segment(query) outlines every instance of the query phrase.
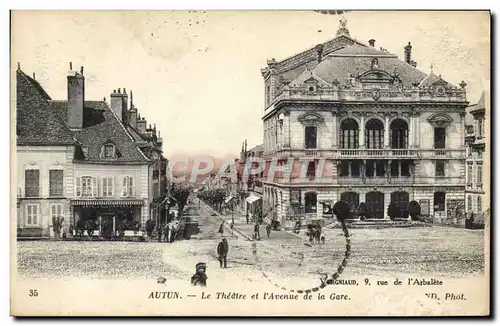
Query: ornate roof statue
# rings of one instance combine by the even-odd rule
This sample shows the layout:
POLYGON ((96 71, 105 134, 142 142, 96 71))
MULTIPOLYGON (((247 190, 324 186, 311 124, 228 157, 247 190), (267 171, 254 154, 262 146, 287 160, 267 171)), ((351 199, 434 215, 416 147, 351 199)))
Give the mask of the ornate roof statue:
POLYGON ((350 36, 349 30, 347 28, 347 19, 344 17, 342 17, 339 22, 340 22, 339 28, 337 31, 336 35, 339 36, 343 35, 350 36))

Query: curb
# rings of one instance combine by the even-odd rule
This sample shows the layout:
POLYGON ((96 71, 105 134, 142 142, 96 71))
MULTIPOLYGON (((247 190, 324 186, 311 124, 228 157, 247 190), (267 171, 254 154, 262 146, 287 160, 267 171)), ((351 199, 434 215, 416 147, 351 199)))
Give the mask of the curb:
MULTIPOLYGON (((214 212, 219 219, 219 220, 223 222, 230 231, 230 223, 223 218, 219 213, 214 210, 208 205, 206 203, 202 202, 206 210, 210 212, 212 215, 214 212)), ((241 236, 245 238, 250 241, 255 241, 251 237, 239 230, 238 228, 234 227, 233 230, 241 236)))

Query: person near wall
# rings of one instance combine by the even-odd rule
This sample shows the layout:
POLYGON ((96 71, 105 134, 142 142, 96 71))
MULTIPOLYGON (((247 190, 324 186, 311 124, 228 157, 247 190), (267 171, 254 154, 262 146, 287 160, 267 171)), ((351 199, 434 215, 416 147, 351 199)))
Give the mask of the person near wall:
POLYGON ((226 238, 222 238, 217 247, 217 252, 220 264, 220 268, 227 268, 227 256, 229 248, 228 242, 226 238))

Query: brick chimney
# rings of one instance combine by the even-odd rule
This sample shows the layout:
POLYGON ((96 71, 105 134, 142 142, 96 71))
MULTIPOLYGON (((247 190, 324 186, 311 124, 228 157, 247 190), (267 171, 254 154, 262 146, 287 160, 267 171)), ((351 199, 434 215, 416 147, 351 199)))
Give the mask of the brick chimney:
POLYGON ((125 89, 123 89, 123 93, 119 87, 118 90, 113 90, 113 91, 110 95, 110 104, 111 108, 116 115, 117 115, 121 122, 126 123, 127 123, 128 117, 127 110, 128 96, 125 89))
POLYGON ((141 119, 140 115, 137 121, 137 129, 140 134, 144 134, 146 131, 147 122, 143 116, 141 119))
POLYGON ((132 128, 137 129, 137 110, 134 105, 133 102, 133 93, 134 92, 130 91, 130 109, 128 113, 129 113, 129 121, 128 119, 129 124, 132 128))
POLYGON ((315 47, 317 54, 317 60, 319 64, 322 60, 323 56, 323 52, 324 48, 323 44, 319 44, 315 46, 315 47))
POLYGON ((72 63, 70 62, 70 67, 67 78, 68 91, 67 114, 67 119, 68 125, 70 129, 83 129, 83 115, 84 103, 85 83, 85 79, 83 75, 83 67, 81 67, 80 72, 73 71, 72 63))
POLYGON ((405 57, 405 62, 408 62, 406 63, 411 64, 412 60, 411 59, 411 51, 412 47, 410 42, 407 43, 409 44, 404 47, 405 57))
POLYGON ((368 42, 370 46, 375 47, 375 39, 370 39, 368 42))

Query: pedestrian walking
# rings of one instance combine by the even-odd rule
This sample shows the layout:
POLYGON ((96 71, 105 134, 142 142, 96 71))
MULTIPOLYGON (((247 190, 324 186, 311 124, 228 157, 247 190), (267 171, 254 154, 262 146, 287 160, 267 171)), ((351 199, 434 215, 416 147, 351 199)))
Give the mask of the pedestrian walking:
POLYGON ((231 232, 231 236, 235 235, 234 234, 234 222, 231 222, 230 225, 231 232))
POLYGON ((260 227, 259 223, 256 223, 254 227, 254 239, 261 241, 260 240, 260 227))
POLYGON ((220 235, 223 236, 224 230, 224 222, 222 222, 219 228, 218 233, 222 234, 220 235))
POLYGON ((271 229, 271 225, 269 222, 266 226, 266 229, 267 237, 270 238, 271 229))
POLYGON ((206 264, 202 262, 198 263, 195 267, 196 268, 196 272, 191 278, 191 284, 195 286, 201 286, 205 287, 207 284, 207 278, 208 278, 206 274, 206 264))
POLYGON ((254 259, 254 263, 256 264, 258 263, 257 254, 257 246, 255 242, 253 242, 251 247, 252 249, 252 254, 254 259))
POLYGON ((247 209, 246 216, 246 224, 249 224, 249 213, 247 209))
POLYGON ((162 234, 164 226, 165 225, 159 224, 157 228, 158 243, 159 242, 163 241, 162 240, 162 234))
POLYGON ((169 224, 167 224, 165 225, 164 234, 164 242, 165 242, 169 243, 170 241, 170 229, 169 224))
POLYGON ((217 247, 218 258, 220 263, 220 268, 227 268, 227 256, 229 248, 228 242, 226 238, 222 238, 217 247))

